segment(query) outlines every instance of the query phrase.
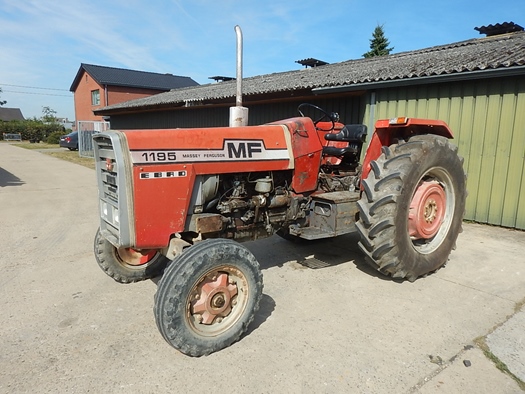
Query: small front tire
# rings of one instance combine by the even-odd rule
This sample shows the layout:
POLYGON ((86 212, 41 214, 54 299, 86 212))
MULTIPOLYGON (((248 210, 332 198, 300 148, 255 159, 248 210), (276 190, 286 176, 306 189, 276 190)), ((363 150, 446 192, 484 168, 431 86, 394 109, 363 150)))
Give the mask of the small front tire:
POLYGON ((241 338, 254 318, 262 295, 262 275, 257 261, 251 252, 241 245, 233 241, 225 239, 210 239, 198 243, 190 248, 172 262, 159 282, 155 300, 154 314, 159 331, 169 344, 184 354, 197 357, 210 354, 229 346, 241 338))
POLYGON ((169 261, 167 258, 155 250, 145 251, 140 252, 130 248, 123 248, 117 249, 107 240, 102 235, 98 228, 94 241, 94 252, 96 260, 101 269, 109 276, 119 283, 131 283, 153 278, 162 274, 169 261))

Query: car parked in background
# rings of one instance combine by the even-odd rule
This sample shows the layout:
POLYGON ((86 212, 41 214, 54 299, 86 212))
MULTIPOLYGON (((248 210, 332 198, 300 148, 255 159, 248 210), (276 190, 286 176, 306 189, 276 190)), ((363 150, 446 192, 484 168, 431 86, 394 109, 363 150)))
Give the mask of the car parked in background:
POLYGON ((59 146, 62 147, 68 148, 70 150, 78 150, 78 131, 75 131, 60 137, 59 146))

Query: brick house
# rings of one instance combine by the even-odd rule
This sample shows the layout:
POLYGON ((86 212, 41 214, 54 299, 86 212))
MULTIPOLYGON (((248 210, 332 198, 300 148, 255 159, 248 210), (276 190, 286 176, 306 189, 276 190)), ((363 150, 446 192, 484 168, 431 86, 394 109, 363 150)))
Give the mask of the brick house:
POLYGON ((104 121, 103 116, 95 115, 92 111, 111 105, 135 99, 143 98, 175 89, 200 85, 189 77, 124 69, 94 65, 82 63, 69 90, 74 93, 75 113, 75 121, 104 121))

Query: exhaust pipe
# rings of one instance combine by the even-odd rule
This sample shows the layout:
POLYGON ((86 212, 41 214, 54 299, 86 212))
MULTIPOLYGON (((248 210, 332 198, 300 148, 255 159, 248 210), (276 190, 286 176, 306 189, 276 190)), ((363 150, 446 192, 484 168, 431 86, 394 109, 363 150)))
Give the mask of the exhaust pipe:
POLYGON ((235 29, 237 39, 237 43, 236 58, 237 58, 236 65, 237 70, 236 75, 236 107, 230 107, 229 127, 239 127, 248 125, 248 108, 242 106, 242 55, 243 45, 242 32, 240 26, 236 25, 234 29, 235 29))

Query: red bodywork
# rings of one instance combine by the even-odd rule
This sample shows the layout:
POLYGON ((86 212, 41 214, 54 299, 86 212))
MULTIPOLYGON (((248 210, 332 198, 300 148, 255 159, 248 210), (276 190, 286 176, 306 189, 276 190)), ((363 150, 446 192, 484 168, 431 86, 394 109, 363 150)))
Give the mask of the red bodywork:
POLYGON ((363 168, 361 178, 366 179, 371 169, 370 162, 381 155, 383 146, 389 146, 395 143, 399 140, 407 140, 414 135, 429 134, 433 134, 443 136, 447 138, 453 138, 452 132, 444 121, 436 120, 432 120, 413 118, 396 118, 392 120, 378 120, 375 125, 375 129, 367 149, 365 157, 363 161, 362 168, 363 168), (395 123, 396 119, 400 123, 395 123))
MULTIPOLYGON (((132 130, 122 131, 126 139, 132 164, 133 178, 133 219, 136 237, 134 249, 153 249, 165 247, 171 234, 185 231, 187 217, 196 177, 200 175, 278 171, 289 170, 293 171, 291 188, 297 194, 316 192, 320 165, 328 160, 338 165, 339 158, 322 158, 322 147, 329 144, 324 138, 325 132, 316 130, 310 118, 298 117, 260 126, 208 128, 196 129, 132 130)), ((370 170, 370 161, 380 156, 382 146, 387 146, 399 139, 408 139, 411 135, 432 133, 451 138, 452 133, 444 122, 409 118, 406 123, 393 125, 387 120, 378 121, 364 160, 362 177, 366 178, 370 170)), ((339 131, 343 125, 336 122, 334 132, 339 131)), ((330 142, 331 145, 339 146, 346 143, 330 142)))
POLYGON ((322 144, 317 131, 309 118, 294 118, 267 125, 230 128, 135 130, 122 131, 126 138, 133 166, 134 225, 136 233, 135 249, 149 249, 165 247, 171 234, 184 231, 189 206, 196 176, 201 175, 249 172, 263 172, 285 170, 293 170, 292 187, 293 191, 298 194, 314 191, 317 186, 317 176, 321 161, 322 144), (163 158, 172 155, 178 158, 176 162, 158 161, 159 155, 163 158))

